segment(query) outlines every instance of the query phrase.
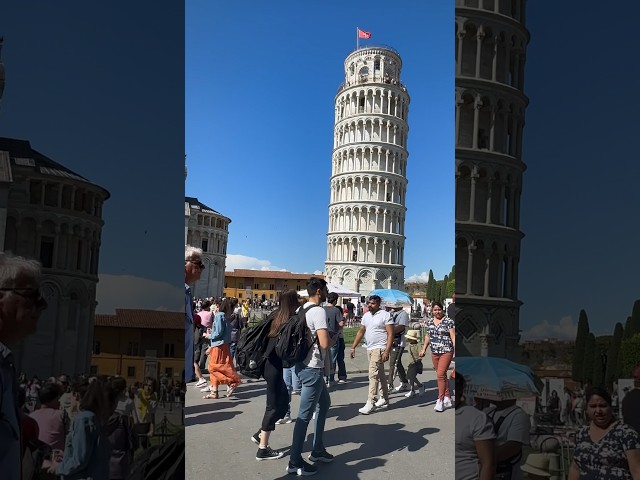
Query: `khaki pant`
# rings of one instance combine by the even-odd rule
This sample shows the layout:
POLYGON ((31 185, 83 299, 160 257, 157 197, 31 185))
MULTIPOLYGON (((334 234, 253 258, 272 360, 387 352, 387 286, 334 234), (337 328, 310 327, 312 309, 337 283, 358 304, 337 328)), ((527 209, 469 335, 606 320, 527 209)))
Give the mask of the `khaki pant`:
POLYGON ((382 395, 384 399, 388 400, 388 387, 384 369, 384 363, 382 357, 385 349, 376 349, 367 350, 369 361, 369 388, 367 401, 373 403, 377 396, 378 388, 382 388, 382 395))

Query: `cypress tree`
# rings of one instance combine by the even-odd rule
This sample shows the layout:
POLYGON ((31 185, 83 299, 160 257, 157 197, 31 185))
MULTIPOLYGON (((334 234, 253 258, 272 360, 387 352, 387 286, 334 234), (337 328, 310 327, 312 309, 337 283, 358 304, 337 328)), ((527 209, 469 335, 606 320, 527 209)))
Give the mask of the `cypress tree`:
POLYGON ((619 377, 618 373, 620 350, 624 333, 624 329, 621 323, 617 322, 614 328, 613 336, 611 344, 607 352, 607 360, 605 374, 605 388, 610 390, 613 386, 613 382, 619 377))
POLYGON ((630 339, 633 335, 632 332, 631 317, 629 316, 625 322, 623 339, 626 340, 630 339))
MULTIPOLYGON (((593 372, 592 373, 593 386, 604 388, 605 378, 605 364, 604 351, 596 346, 595 351, 593 372)), ((608 362, 608 357, 606 361, 608 362)))
POLYGON ((432 270, 430 268, 429 272, 427 286, 427 296, 429 299, 431 301, 435 300, 436 290, 436 284, 432 270))
POLYGON ((589 336, 589 328, 587 316, 585 311, 581 309, 579 316, 572 367, 572 379, 575 381, 582 382, 582 378, 584 371, 584 362, 586 343, 589 336))
POLYGON ((632 337, 640 332, 640 299, 635 301, 633 306, 632 313, 630 318, 630 322, 631 336, 632 337))
POLYGON ((600 355, 597 352, 595 336, 593 333, 589 333, 586 341, 585 346, 583 366, 583 371, 581 377, 581 381, 590 385, 593 385, 593 379, 594 367, 596 364, 595 358, 600 355))

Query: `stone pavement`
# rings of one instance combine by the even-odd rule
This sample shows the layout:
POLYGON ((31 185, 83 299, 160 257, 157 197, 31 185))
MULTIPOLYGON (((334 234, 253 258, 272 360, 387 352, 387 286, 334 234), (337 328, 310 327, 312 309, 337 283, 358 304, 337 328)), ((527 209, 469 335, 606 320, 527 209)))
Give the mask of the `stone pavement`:
MULTIPOLYGON (((366 349, 358 347, 355 360, 347 359, 348 383, 330 388, 331 404, 326 424, 324 439, 327 450, 336 457, 331 464, 320 463, 315 478, 351 479, 373 480, 396 479, 454 478, 454 409, 439 413, 433 410, 437 392, 434 370, 426 368, 419 378, 426 386, 426 393, 409 399, 402 393, 391 394, 389 408, 369 415, 362 415, 357 412, 366 402, 368 387, 366 349)), ((285 453, 284 458, 259 462, 254 459, 258 447, 249 439, 260 427, 265 407, 265 380, 245 380, 232 398, 222 397, 217 400, 204 400, 200 391, 189 384, 185 407, 186 465, 186 479, 292 479, 297 477, 285 473, 294 424, 277 425, 270 438, 270 446, 285 453)), ((314 428, 312 419, 309 425, 303 455, 306 460, 310 451, 314 428)), ((294 421, 299 407, 299 396, 293 396, 291 408, 294 421)), ((429 358, 423 360, 425 367, 430 366, 429 358)), ((223 386, 219 389, 221 394, 227 389, 223 386)))

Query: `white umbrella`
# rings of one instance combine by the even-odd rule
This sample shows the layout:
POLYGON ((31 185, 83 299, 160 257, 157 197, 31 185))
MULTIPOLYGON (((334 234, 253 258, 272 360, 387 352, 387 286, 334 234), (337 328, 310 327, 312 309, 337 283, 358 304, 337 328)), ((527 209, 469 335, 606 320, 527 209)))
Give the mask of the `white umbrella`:
MULTIPOLYGON (((327 285, 329 293, 337 293, 341 297, 360 297, 359 293, 348 289, 341 285, 329 283, 327 285)), ((309 297, 306 289, 297 292, 298 295, 302 297, 309 297)))

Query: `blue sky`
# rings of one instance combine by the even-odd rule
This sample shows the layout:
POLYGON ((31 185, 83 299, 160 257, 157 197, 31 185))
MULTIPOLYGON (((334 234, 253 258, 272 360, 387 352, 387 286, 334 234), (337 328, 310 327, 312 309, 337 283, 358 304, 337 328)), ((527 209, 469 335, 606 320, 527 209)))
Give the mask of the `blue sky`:
POLYGON ((4 3, 0 17, 0 36, 5 37, 2 58, 6 72, 6 83, 0 111, 0 136, 30 140, 33 148, 109 191, 112 197, 104 205, 98 288, 98 313, 111 313, 115 307, 164 308, 180 310, 183 304, 182 251, 184 244, 184 24, 184 8, 178 3, 159 9, 153 0, 97 2, 74 0, 58 3, 25 0, 4 3))
POLYGON ((405 278, 425 275, 431 268, 438 279, 449 273, 454 262, 454 101, 453 2, 386 2, 378 1, 252 2, 250 10, 245 2, 214 2, 201 0, 186 2, 186 145, 188 173, 186 192, 230 219, 227 268, 283 269, 304 274, 323 270, 326 252, 335 94, 344 77, 344 59, 356 46, 356 26, 372 34, 371 40, 361 40, 361 45, 382 44, 395 48, 403 58, 402 80, 411 95, 409 115, 407 211, 405 226, 405 278))
POLYGON ((527 2, 527 26, 532 36, 527 52, 525 92, 531 100, 526 112, 523 159, 528 166, 523 178, 521 227, 524 232, 519 269, 519 297, 524 302, 520 315, 521 328, 528 334, 547 334, 573 339, 580 310, 586 310, 592 332, 610 335, 616 322, 625 322, 640 294, 638 247, 640 243, 638 180, 640 176, 636 142, 640 125, 638 114, 639 101, 636 91, 640 67, 633 54, 638 43, 635 23, 640 13, 640 5, 632 2, 625 5, 624 10, 577 8, 577 2, 555 2, 552 16, 544 2, 527 2))

